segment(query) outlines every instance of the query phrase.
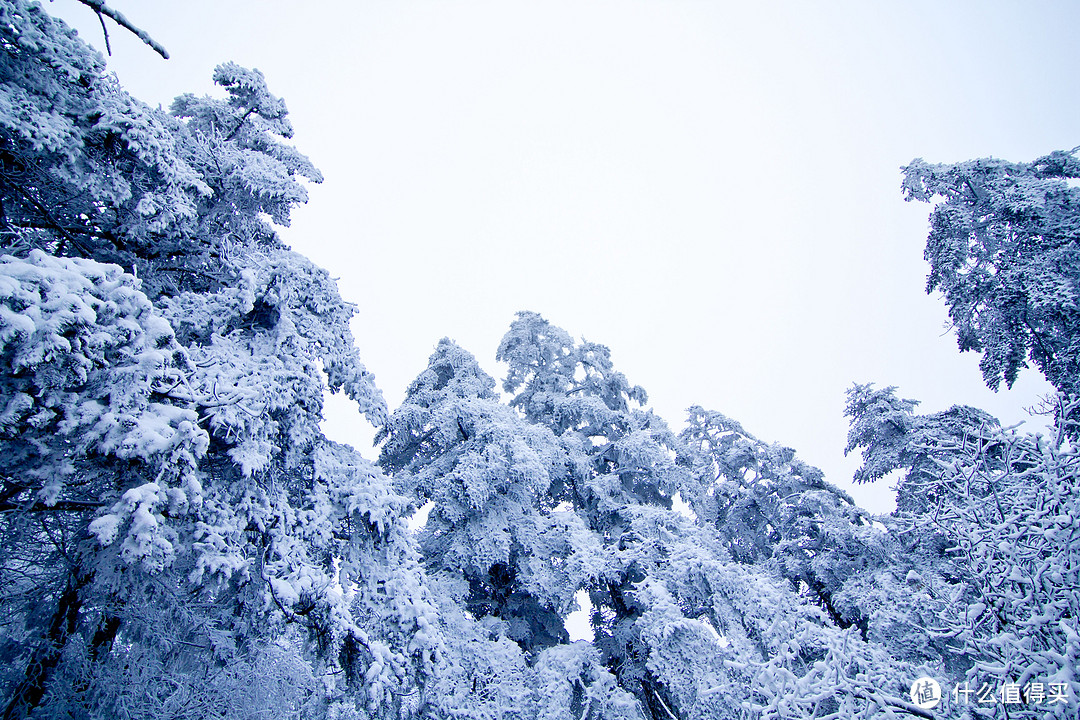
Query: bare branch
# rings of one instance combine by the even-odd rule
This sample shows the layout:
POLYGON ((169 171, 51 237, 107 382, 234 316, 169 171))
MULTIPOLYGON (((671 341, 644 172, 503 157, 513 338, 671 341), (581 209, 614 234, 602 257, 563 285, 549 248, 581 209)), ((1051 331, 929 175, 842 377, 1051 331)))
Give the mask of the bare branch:
MULTIPOLYGON (((103 0, 80 0, 78 1, 94 10, 99 16, 106 15, 119 25, 131 32, 165 59, 169 59, 169 55, 165 48, 155 41, 150 35, 127 20, 123 14, 107 6, 103 0)), ((106 31, 106 43, 108 48, 108 35, 106 31)))
POLYGON ((102 30, 106 46, 107 55, 112 56, 111 45, 107 28, 105 23, 103 14, 98 11, 97 16, 101 25, 102 30))
POLYGON ((83 512, 97 509, 105 506, 105 502, 94 500, 74 500, 60 500, 50 505, 39 501, 28 504, 7 501, 0 503, 0 513, 17 512, 21 513, 64 512, 83 512))

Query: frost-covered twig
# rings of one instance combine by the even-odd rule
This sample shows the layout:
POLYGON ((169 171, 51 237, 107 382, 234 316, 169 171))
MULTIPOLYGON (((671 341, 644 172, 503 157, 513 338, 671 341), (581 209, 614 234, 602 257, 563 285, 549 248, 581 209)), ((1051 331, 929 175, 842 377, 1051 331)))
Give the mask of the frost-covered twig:
MULTIPOLYGON (((103 0, 80 0, 78 1, 94 10, 99 16, 106 15, 118 24, 131 32, 165 59, 169 59, 169 55, 165 48, 158 43, 144 31, 131 23, 124 15, 114 9, 107 6, 103 0)), ((108 46, 108 36, 106 31, 106 42, 108 46)))

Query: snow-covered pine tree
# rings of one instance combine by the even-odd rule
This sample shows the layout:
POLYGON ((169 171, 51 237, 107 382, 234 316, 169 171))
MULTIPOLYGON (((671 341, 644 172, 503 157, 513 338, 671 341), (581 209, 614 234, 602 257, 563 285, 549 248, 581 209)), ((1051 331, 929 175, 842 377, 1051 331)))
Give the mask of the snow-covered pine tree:
POLYGON ((528 422, 494 394, 495 381, 481 369, 473 356, 448 339, 442 340, 379 436, 383 444, 380 463, 415 505, 430 503, 430 511, 419 539, 431 585, 446 599, 441 605, 447 652, 433 704, 449 715, 557 718, 569 710, 578 718, 587 710, 596 718, 634 717, 635 703, 618 689, 592 649, 568 648, 564 621, 573 608, 576 591, 599 578, 608 560, 600 542, 571 509, 560 506, 558 498, 567 481, 568 461, 566 451, 548 427, 528 422), (558 709, 563 697, 571 700, 565 709, 558 709))
POLYGON ((931 266, 926 292, 939 290, 944 294, 962 351, 972 350, 982 353, 981 368, 986 384, 995 390, 1003 379, 1009 387, 1030 359, 1061 393, 1080 393, 1080 263, 1075 247, 1080 239, 1080 190, 1066 181, 1080 177, 1080 163, 1074 150, 1058 151, 1028 163, 1014 163, 992 158, 936 165, 917 159, 904 168, 904 199, 935 203, 924 256, 931 266))
POLYGON ((938 505, 937 491, 941 462, 954 459, 950 454, 963 446, 965 439, 992 432, 1000 427, 999 421, 984 411, 967 406, 954 406, 946 411, 918 416, 914 411, 918 401, 897 398, 894 386, 876 390, 872 385, 856 385, 848 390, 845 414, 851 422, 845 453, 861 450, 863 464, 855 473, 854 480, 859 483, 872 482, 902 470, 896 485, 897 495, 897 514, 910 513, 921 514, 938 505))
MULTIPOLYGON (((915 401, 897 399, 893 388, 854 387, 849 392, 849 450, 861 449, 864 463, 856 478, 871 480, 898 472, 898 509, 887 521, 890 536, 913 565, 908 575, 909 596, 894 594, 888 602, 889 615, 911 618, 907 630, 895 636, 912 646, 923 637, 939 651, 944 676, 949 682, 981 687, 984 683, 1059 684, 1073 703, 1080 691, 1076 670, 1080 653, 1080 590, 1080 532, 1074 519, 1080 516, 1080 470, 1076 449, 1066 441, 1077 408, 1057 400, 1054 433, 1049 437, 1001 427, 996 419, 981 411, 961 406, 926 415, 914 414, 915 401)), ((1010 710, 1010 717, 1036 718, 1069 716, 1068 703, 1036 703, 1010 710)), ((872 603, 888 587, 880 583, 863 591, 864 602, 872 603)))
POLYGON ((520 313, 501 343, 497 357, 509 365, 504 388, 527 419, 548 427, 562 443, 570 461, 570 480, 559 499, 572 505, 606 550, 609 558, 603 576, 590 587, 596 647, 623 689, 637 697, 643 715, 652 720, 687 720, 691 718, 872 717, 881 712, 919 711, 903 699, 916 669, 863 641, 856 629, 840 630, 822 608, 802 597, 773 563, 738 563, 731 558, 730 539, 722 537, 715 524, 695 522, 670 508, 676 491, 692 498, 701 488, 692 476, 693 460, 688 448, 652 413, 634 406, 644 403, 647 395, 613 368, 607 347, 587 342, 579 343, 535 313, 520 313))
POLYGON ((557 436, 567 453, 569 473, 557 499, 573 507, 608 550, 609 558, 605 573, 590 588, 596 643, 624 689, 636 695, 652 717, 671 704, 664 687, 647 666, 648 645, 635 621, 642 611, 630 597, 634 584, 645 580, 649 570, 640 566, 640 548, 665 520, 678 524, 682 520, 669 508, 684 471, 674 463, 676 440, 663 421, 651 413, 630 405, 647 402, 646 392, 613 368, 608 348, 594 343, 576 343, 570 335, 535 313, 521 311, 502 341, 496 357, 509 365, 503 390, 514 394, 511 402, 529 421, 546 427, 557 436))
MULTIPOLYGON (((1024 689, 1026 703, 1008 709, 1009 717, 1039 718, 1072 716, 1080 690, 1076 669, 1080 664, 1080 535, 1077 530, 1080 489, 1077 461, 1080 326, 1076 310, 1080 279, 1076 248, 1080 226, 1080 192, 1066 181, 1080 176, 1075 150, 1051 154, 1028 164, 986 159, 936 166, 917 159, 903 170, 905 199, 935 203, 925 254, 931 268, 926 289, 943 291, 962 349, 982 352, 981 369, 987 386, 1011 385, 1030 359, 1059 392, 1046 402, 1055 419, 1049 436, 1005 428, 987 413, 963 405, 927 415, 915 414, 915 401, 898 399, 893 389, 858 385, 849 390, 847 413, 852 420, 847 451, 860 450, 864 459, 855 480, 866 482, 897 474, 897 511, 887 521, 890 536, 920 566, 907 576, 918 609, 933 613, 932 621, 918 620, 930 642, 941 651, 941 666, 947 680, 978 688, 1013 683, 1024 689), (1062 702, 1044 703, 1027 695, 1034 683, 1045 693, 1052 684, 1062 702)), ((945 712, 989 717, 995 710, 954 704, 945 712)), ((863 595, 869 599, 884 588, 880 584, 863 595)), ((920 633, 901 633, 909 641, 920 633)))
POLYGON ((402 517, 408 505, 379 470, 348 448, 326 441, 319 429, 324 388, 345 391, 375 423, 386 417, 381 395, 356 355, 347 323, 354 309, 342 301, 327 273, 284 248, 274 230, 306 196, 301 179, 320 179, 310 162, 285 142, 291 133, 284 104, 269 93, 260 74, 227 63, 215 72, 226 99, 182 97, 169 115, 130 98, 104 70, 103 60, 33 2, 0 1, 0 200, 2 204, 0 279, 0 538, 2 692, 4 720, 29 716, 242 717, 254 708, 287 716, 319 716, 329 707, 383 717, 407 714, 437 656, 440 640, 415 546, 402 517))
POLYGON ((858 626, 866 640, 870 618, 853 606, 839 607, 837 594, 849 579, 890 563, 890 555, 869 513, 857 507, 847 493, 825 481, 821 471, 801 461, 791 448, 765 443, 747 432, 739 423, 717 412, 693 406, 688 412, 688 423, 678 437, 686 445, 695 481, 688 488, 688 503, 702 523, 715 528, 718 538, 736 561, 749 564, 771 561, 785 577, 828 612, 832 620, 840 627, 858 626))
POLYGON ((507 635, 530 654, 568 640, 562 621, 572 609, 575 592, 596 573, 603 560, 600 549, 574 513, 557 509, 551 487, 563 484, 567 465, 565 453, 548 428, 525 422, 493 393, 495 381, 480 368, 473 356, 446 338, 441 340, 426 368, 411 384, 402 406, 395 411, 380 436, 385 439, 379 463, 394 476, 399 488, 420 503, 433 503, 419 541, 431 575, 447 574, 461 583, 468 612, 479 618, 491 615, 506 623, 507 635))

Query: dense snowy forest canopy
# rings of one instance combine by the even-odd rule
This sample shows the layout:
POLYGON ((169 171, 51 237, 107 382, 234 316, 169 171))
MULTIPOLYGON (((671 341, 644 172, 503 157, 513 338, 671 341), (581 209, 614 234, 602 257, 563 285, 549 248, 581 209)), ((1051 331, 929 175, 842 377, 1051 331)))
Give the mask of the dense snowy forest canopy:
MULTIPOLYGON (((905 197, 932 204, 928 290, 943 293, 962 349, 978 352, 987 385, 1011 384, 1023 367, 1037 368, 1059 392, 1045 401, 1053 432, 1027 435, 970 406, 922 415, 892 388, 858 384, 848 391, 849 451, 862 454, 859 482, 897 481, 897 510, 872 517, 787 447, 760 441, 722 413, 693 406, 678 433, 647 407, 647 393, 615 368, 608 347, 578 339, 534 312, 519 312, 495 353, 507 370, 500 384, 451 339, 443 339, 392 413, 358 356, 348 322, 353 313, 327 272, 285 246, 276 233, 322 175, 292 144, 288 112, 258 71, 226 63, 215 70, 216 97, 179 96, 168 110, 151 108, 124 92, 96 53, 33 0, 1 0, 0 17, 0 703, 4 718, 392 718, 692 720, 698 718, 1075 717, 1080 689, 1080 385, 1080 195, 1077 150, 1055 152, 1026 164, 984 159, 943 166, 915 160, 902 171, 905 197), (325 391, 345 393, 379 431, 377 462, 323 436, 319 425, 325 391), (594 640, 570 642, 565 622, 586 594, 594 640), (936 678, 945 696, 931 709, 909 694, 920 677, 936 678), (430 515, 417 533, 406 520, 424 505, 430 515)), ((126 24, 100 1, 83 3, 126 24)))

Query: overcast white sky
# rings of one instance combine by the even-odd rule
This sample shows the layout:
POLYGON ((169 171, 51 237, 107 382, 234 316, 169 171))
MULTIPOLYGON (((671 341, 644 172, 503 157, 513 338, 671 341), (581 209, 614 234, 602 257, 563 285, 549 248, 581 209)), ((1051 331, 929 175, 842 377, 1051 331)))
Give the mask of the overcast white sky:
MULTIPOLYGON (((609 345, 618 368, 650 393, 650 404, 677 429, 689 404, 722 411, 762 439, 789 445, 846 489, 858 459, 845 457, 844 391, 853 381, 893 385, 931 412, 959 403, 976 405, 1014 423, 1048 386, 1031 370, 1011 390, 993 394, 983 387, 975 355, 958 355, 941 298, 924 294, 928 206, 902 202, 899 167, 916 157, 946 163, 990 155, 1021 161, 1080 144, 1080 4, 1073 2, 809 2, 689 0, 362 0, 353 2, 112 0, 115 6, 170 50, 168 62, 110 23, 114 69, 133 95, 165 107, 179 92, 210 92, 212 66, 227 60, 259 68, 290 109, 298 145, 327 178, 296 215, 286 240, 338 276, 343 296, 360 306, 353 326, 361 355, 394 408, 441 336, 453 337, 501 380, 494 350, 517 310, 536 310, 574 335, 609 345)), ((333 403, 330 433, 375 458, 370 431, 344 403, 333 403)), ((73 0, 56 0, 48 10, 72 20, 91 44, 104 47, 96 17, 73 0)), ((891 510, 891 492, 873 487, 852 490, 862 504, 879 511, 891 510)))

